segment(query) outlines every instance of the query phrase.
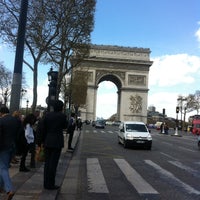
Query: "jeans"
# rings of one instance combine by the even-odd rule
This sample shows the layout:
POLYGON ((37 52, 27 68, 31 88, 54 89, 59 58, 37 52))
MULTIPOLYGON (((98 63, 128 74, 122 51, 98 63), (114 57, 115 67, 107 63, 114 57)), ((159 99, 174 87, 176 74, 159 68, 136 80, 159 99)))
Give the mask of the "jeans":
POLYGON ((12 158, 13 154, 13 149, 14 151, 13 147, 10 147, 10 148, 3 150, 0 151, 0 188, 4 189, 7 192, 13 191, 13 188, 11 180, 9 173, 9 170, 10 162, 12 158))

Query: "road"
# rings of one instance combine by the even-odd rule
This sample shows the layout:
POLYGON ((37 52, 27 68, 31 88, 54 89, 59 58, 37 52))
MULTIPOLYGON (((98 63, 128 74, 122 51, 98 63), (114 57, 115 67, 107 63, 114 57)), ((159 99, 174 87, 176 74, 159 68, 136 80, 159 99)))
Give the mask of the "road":
POLYGON ((181 133, 182 137, 160 134, 155 130, 151 130, 153 141, 152 150, 134 149, 133 148, 125 149, 122 145, 118 144, 117 135, 118 127, 108 126, 104 129, 96 129, 90 125, 84 125, 78 146, 74 154, 69 167, 59 195, 57 199, 60 200, 68 199, 73 200, 128 200, 177 200, 200 200, 200 153, 197 147, 197 137, 189 133, 181 133))

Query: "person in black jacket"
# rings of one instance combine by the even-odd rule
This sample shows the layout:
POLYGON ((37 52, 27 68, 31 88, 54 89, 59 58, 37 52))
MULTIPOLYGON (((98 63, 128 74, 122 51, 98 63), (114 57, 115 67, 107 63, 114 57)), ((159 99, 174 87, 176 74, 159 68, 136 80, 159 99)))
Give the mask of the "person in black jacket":
POLYGON ((57 167, 61 152, 61 151, 64 146, 64 142, 63 129, 67 129, 67 119, 66 115, 62 112, 63 106, 63 102, 59 100, 56 100, 54 104, 54 112, 50 112, 46 114, 43 120, 43 142, 45 153, 44 175, 44 188, 50 190, 59 189, 59 186, 55 185, 55 180, 57 167))

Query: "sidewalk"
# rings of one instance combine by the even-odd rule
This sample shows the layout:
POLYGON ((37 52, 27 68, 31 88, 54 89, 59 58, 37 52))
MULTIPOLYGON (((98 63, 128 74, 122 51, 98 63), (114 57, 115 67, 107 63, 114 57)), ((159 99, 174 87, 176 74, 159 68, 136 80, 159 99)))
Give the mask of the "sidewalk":
MULTIPOLYGON (((25 172, 19 172, 19 164, 12 165, 10 169, 10 174, 12 178, 12 182, 14 186, 16 192, 12 200, 55 200, 58 193, 58 190, 47 190, 43 189, 43 171, 44 163, 37 163, 36 169, 31 169, 31 171, 29 172, 23 173, 25 172)), ((62 184, 71 159, 73 155, 73 153, 67 151, 67 145, 68 135, 66 138, 66 134, 64 134, 65 138, 65 147, 63 148, 59 163, 58 165, 56 179, 56 185, 57 185, 61 186, 62 184)), ((72 143, 73 148, 77 145, 80 134, 80 131, 75 131, 72 143)), ((3 198, 0 194, 0 200, 3 198)), ((28 159, 26 163, 29 163, 28 159)))

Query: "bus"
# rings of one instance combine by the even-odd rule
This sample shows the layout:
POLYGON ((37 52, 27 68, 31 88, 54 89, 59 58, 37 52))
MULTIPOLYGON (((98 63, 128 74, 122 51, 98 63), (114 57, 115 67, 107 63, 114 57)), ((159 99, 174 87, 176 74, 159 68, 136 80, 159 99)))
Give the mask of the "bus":
POLYGON ((194 115, 192 121, 192 123, 191 132, 196 135, 200 135, 200 115, 194 115))

